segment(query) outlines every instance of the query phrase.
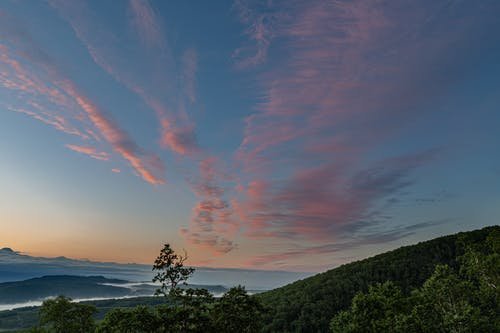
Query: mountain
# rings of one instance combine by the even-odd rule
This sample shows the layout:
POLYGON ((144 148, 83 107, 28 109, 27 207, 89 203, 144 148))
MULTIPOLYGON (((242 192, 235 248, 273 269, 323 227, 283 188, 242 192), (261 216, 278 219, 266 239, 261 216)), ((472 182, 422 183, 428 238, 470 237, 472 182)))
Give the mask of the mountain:
POLYGON ((478 230, 446 236, 404 247, 363 260, 343 265, 339 267, 270 291, 260 294, 261 299, 270 310, 266 320, 266 326, 263 332, 329 332, 328 326, 332 317, 340 311, 348 308, 354 295, 360 291, 365 292, 371 284, 390 280, 407 292, 422 285, 424 281, 430 277, 436 264, 447 264, 454 268, 458 267, 457 258, 464 252, 464 244, 482 243, 493 232, 498 235, 500 231, 500 226, 493 226, 478 230))
POLYGON ((135 264, 122 264, 107 262, 94 262, 86 260, 79 260, 71 259, 61 256, 53 258, 35 257, 20 253, 9 248, 2 248, 0 251, 0 282, 17 281, 48 275, 80 275, 84 276, 95 275, 102 275, 108 277, 119 278, 127 280, 151 280, 151 266, 135 264))
MULTIPOLYGON (((79 260, 62 257, 50 258, 30 256, 4 247, 0 252, 0 282, 22 281, 28 279, 50 275, 102 276, 108 278, 115 278, 130 281, 151 281, 153 276, 152 265, 132 264, 124 264, 109 262, 98 262, 86 260, 79 260)), ((269 290, 311 275, 312 273, 280 271, 272 271, 241 269, 220 268, 196 267, 196 272, 189 282, 200 285, 221 285, 228 287, 241 284, 252 290, 269 290)), ((150 258, 152 263, 154 258, 150 258)))

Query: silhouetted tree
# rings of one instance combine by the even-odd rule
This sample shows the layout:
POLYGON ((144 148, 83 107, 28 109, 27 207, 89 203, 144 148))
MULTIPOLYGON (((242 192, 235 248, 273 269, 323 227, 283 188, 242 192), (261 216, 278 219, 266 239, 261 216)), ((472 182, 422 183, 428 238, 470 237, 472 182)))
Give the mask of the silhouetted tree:
POLYGON ((152 282, 161 282, 161 287, 156 292, 157 296, 161 294, 166 296, 169 295, 175 296, 178 292, 177 287, 180 284, 186 284, 187 279, 192 275, 195 269, 190 267, 184 267, 184 263, 188 258, 186 253, 184 251, 184 255, 180 255, 174 252, 174 251, 169 244, 165 244, 159 255, 156 259, 152 269, 158 271, 154 277, 152 282))

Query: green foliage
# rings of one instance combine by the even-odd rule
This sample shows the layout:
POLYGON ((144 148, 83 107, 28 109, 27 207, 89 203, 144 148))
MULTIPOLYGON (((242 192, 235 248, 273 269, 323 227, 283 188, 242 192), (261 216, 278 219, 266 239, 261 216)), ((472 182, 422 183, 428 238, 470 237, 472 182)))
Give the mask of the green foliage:
POLYGON ((96 331, 98 333, 149 333, 158 332, 156 328, 160 325, 158 317, 151 311, 149 307, 143 306, 139 306, 133 309, 115 309, 109 312, 101 323, 96 331))
POLYGON ((93 316, 97 312, 95 306, 71 302, 71 299, 61 296, 60 296, 55 299, 44 301, 40 310, 40 326, 43 327, 48 328, 50 332, 61 333, 71 332, 82 333, 93 332, 95 326, 93 316))
POLYGON ((243 287, 236 287, 231 289, 217 302, 207 290, 201 289, 189 289, 176 295, 177 304, 171 305, 161 305, 156 307, 153 312, 149 307, 138 307, 134 309, 115 309, 109 312, 99 326, 96 332, 101 333, 145 333, 156 332, 189 333, 200 333, 249 332, 258 332, 261 324, 261 316, 263 307, 259 300, 253 296, 248 295, 243 287))
POLYGON ((368 293, 358 293, 353 299, 351 308, 347 311, 343 311, 332 320, 330 327, 333 333, 363 333, 390 332, 394 325, 396 318, 400 311, 408 306, 403 296, 400 288, 389 281, 382 284, 378 283, 370 287, 368 293))
POLYGON ((173 291, 175 292, 179 284, 186 284, 187 279, 192 275, 195 269, 188 267, 184 267, 184 263, 187 258, 187 254, 182 255, 175 253, 169 244, 165 244, 159 255, 154 262, 153 269, 158 271, 153 280, 153 282, 159 282, 163 285, 156 292, 157 295, 161 294, 166 296, 173 291))
MULTIPOLYGON (((360 291, 364 293, 368 291, 370 285, 392 281, 394 285, 400 288, 403 294, 408 294, 411 290, 421 287, 426 280, 433 274, 435 266, 439 264, 444 264, 455 270, 459 269, 461 258, 466 253, 466 247, 475 244, 484 244, 490 235, 499 234, 500 227, 494 226, 479 230, 437 238, 433 240, 402 248, 356 262, 350 263, 314 276, 268 292, 258 295, 266 306, 272 310, 264 317, 265 325, 262 332, 328 332, 331 318, 341 311, 348 309, 355 295, 360 291), (464 238, 463 242, 456 241, 460 238, 464 238)), ((490 276, 498 276, 498 265, 488 265, 494 271, 490 276)))
POLYGON ((238 286, 230 289, 214 306, 212 317, 218 332, 224 333, 227 332, 259 332, 262 327, 262 319, 265 309, 258 298, 254 296, 248 295, 244 287, 238 286))
POLYGON ((171 328, 176 332, 209 332, 213 331, 213 324, 210 319, 210 313, 214 299, 212 295, 205 289, 192 289, 190 288, 185 290, 177 289, 173 297, 177 300, 177 305, 174 309, 173 314, 174 324, 171 328))

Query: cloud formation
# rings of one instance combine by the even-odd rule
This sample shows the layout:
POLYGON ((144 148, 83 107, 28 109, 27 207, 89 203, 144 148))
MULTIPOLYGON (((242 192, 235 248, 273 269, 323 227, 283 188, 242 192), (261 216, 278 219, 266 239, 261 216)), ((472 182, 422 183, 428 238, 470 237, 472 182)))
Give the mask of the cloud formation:
POLYGON ((271 267, 278 262, 285 262, 294 259, 306 256, 326 254, 331 254, 354 249, 364 246, 381 244, 396 241, 409 236, 413 235, 421 229, 433 227, 450 221, 448 220, 436 220, 403 226, 399 226, 390 230, 379 230, 375 232, 363 235, 354 239, 351 239, 347 242, 340 241, 318 246, 297 246, 282 252, 256 256, 247 260, 245 264, 250 266, 259 267, 271 267))
MULTIPOLYGON (((493 72, 481 63, 485 56, 493 58, 497 37, 496 3, 490 2, 480 6, 458 1, 397 2, 360 0, 349 1, 295 0, 278 2, 237 0, 216 25, 184 30, 172 3, 132 0, 116 3, 114 20, 105 20, 111 7, 95 2, 47 0, 46 17, 57 16, 46 30, 35 31, 44 17, 24 22, 0 9, 0 107, 19 114, 9 116, 34 119, 68 136, 60 141, 69 149, 95 159, 113 162, 107 166, 114 174, 125 170, 115 159, 129 166, 133 174, 153 185, 165 184, 165 159, 169 164, 169 176, 183 179, 195 197, 184 226, 176 226, 186 243, 195 245, 221 262, 237 257, 234 249, 255 253, 247 265, 288 264, 301 254, 327 255, 402 239, 434 224, 407 220, 408 225, 400 225, 401 207, 420 207, 438 201, 420 187, 423 176, 450 151, 444 136, 457 129, 442 128, 455 107, 448 94, 463 90, 471 72, 493 72), (227 37, 213 34, 226 24, 232 29, 227 37), (254 244, 272 245, 272 250, 254 249, 254 244), (68 44, 53 43, 61 37, 68 44)), ((23 5, 6 6, 14 13, 22 13, 23 5)), ((202 19, 194 24, 207 24, 202 19)))
POLYGON ((50 4, 71 27, 79 39, 87 49, 94 62, 116 80, 138 96, 156 115, 160 129, 160 142, 162 147, 171 149, 176 154, 191 154, 199 148, 194 131, 194 125, 185 109, 184 99, 194 102, 195 98, 195 78, 197 63, 196 52, 192 49, 187 50, 179 66, 174 58, 166 36, 163 31, 161 20, 147 1, 139 1, 131 0, 128 7, 131 31, 138 37, 139 42, 145 46, 137 45, 137 55, 124 58, 123 53, 137 40, 122 39, 115 35, 108 25, 100 22, 96 15, 90 6, 81 2, 77 3, 57 0, 49 0, 50 4))
POLYGON ((244 33, 249 39, 248 45, 243 46, 235 50, 232 56, 236 63, 237 67, 241 69, 250 67, 254 67, 265 62, 272 39, 275 37, 275 23, 277 13, 268 11, 272 8, 265 8, 267 12, 259 12, 259 10, 251 7, 251 1, 241 0, 236 0, 233 6, 241 21, 246 26, 244 33))
MULTIPOLYGON (((461 61, 450 56, 448 41, 465 44, 474 38, 474 22, 460 19, 446 11, 446 6, 440 2, 410 8, 390 2, 354 1, 350 2, 300 1, 255 3, 236 0, 235 7, 249 41, 254 43, 255 54, 249 53, 246 46, 234 52, 241 69, 261 64, 265 69, 256 76, 261 85, 260 102, 256 105, 255 112, 245 119, 244 135, 235 157, 235 170, 242 169, 233 191, 223 193, 237 223, 238 232, 222 234, 234 241, 239 237, 267 239, 294 244, 298 241, 317 244, 337 242, 341 230, 350 231, 343 235, 358 245, 392 241, 410 235, 406 232, 386 233, 389 238, 370 236, 360 243, 355 242, 355 236, 373 227, 382 216, 380 209, 390 209, 392 197, 400 197, 412 187, 417 171, 436 159, 440 151, 435 145, 424 146, 405 153, 390 150, 386 143, 396 138, 415 121, 429 116, 426 106, 433 102, 438 103, 442 92, 453 84, 447 73, 462 73, 461 61), (451 26, 449 20, 461 20, 459 32, 451 26), (432 35, 426 34, 432 26, 432 35)), ((209 234, 218 219, 202 210, 203 231, 209 234)), ((471 10, 467 5, 454 7, 455 13, 471 10)), ((211 212, 223 206, 217 201, 206 209, 211 212)), ((308 251, 309 245, 291 252, 290 256, 308 251)))
MULTIPOLYGON (((50 57, 19 23, 10 16, 0 24, 0 35, 16 47, 11 49, 4 45, 0 45, 0 60, 10 68, 2 71, 1 83, 4 87, 17 93, 19 104, 24 106, 9 106, 10 109, 27 114, 64 132, 76 135, 86 140, 104 138, 118 154, 122 156, 145 181, 155 185, 164 183, 163 174, 165 170, 162 162, 158 156, 148 153, 141 149, 123 129, 97 106, 91 99, 84 95, 74 82, 67 78, 50 57), (28 64, 23 64, 14 57, 26 60, 28 64), (70 121, 79 126, 73 125, 69 125, 70 121)), ((73 145, 67 148, 84 153, 94 158, 104 160, 109 157, 96 152, 91 153, 87 146, 86 150, 80 146, 73 145)))
POLYGON ((231 205, 225 198, 226 190, 222 184, 226 178, 224 174, 219 172, 220 166, 214 157, 208 157, 199 162, 199 179, 195 179, 192 183, 193 189, 200 199, 196 206, 191 210, 193 215, 189 229, 185 228, 181 229, 181 233, 188 242, 194 244, 201 246, 210 251, 216 255, 227 253, 236 248, 236 243, 228 238, 235 235, 238 227, 237 222, 233 217, 233 210, 231 205))

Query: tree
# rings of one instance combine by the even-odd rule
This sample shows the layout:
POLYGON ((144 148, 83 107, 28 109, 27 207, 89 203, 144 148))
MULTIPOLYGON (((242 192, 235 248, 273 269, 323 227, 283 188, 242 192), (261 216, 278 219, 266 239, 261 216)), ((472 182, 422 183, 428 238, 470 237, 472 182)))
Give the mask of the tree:
POLYGON ((174 325, 172 326, 170 331, 180 332, 184 333, 191 332, 198 332, 203 333, 210 332, 214 332, 214 326, 211 320, 211 315, 212 305, 214 299, 207 289, 197 289, 189 288, 184 290, 179 288, 174 291, 175 295, 173 296, 176 300, 176 306, 173 311, 174 325))
POLYGON ((208 332, 212 331, 212 324, 210 320, 210 305, 213 301, 213 296, 205 289, 180 288, 179 284, 187 285, 187 279, 194 273, 195 269, 188 267, 184 267, 184 263, 188 258, 186 252, 182 255, 175 253, 169 244, 165 244, 159 255, 154 262, 153 270, 157 270, 158 272, 153 279, 153 282, 159 282, 163 285, 154 294, 168 296, 171 302, 171 307, 158 307, 156 313, 164 330, 170 332, 208 332))
POLYGON ((137 306, 136 308, 130 309, 114 309, 107 313, 104 319, 97 330, 98 333, 149 333, 162 332, 158 329, 161 325, 160 320, 156 314, 150 311, 149 307, 145 306, 137 306))
POLYGON ((359 293, 353 298, 351 307, 347 310, 341 312, 332 319, 330 326, 331 332, 355 333, 368 332, 394 332, 394 323, 398 315, 408 307, 400 288, 389 281, 382 284, 376 284, 370 287, 368 293, 359 293))
POLYGON ((184 251, 184 255, 180 255, 174 252, 174 251, 169 244, 165 244, 159 255, 154 262, 153 269, 158 271, 154 277, 152 282, 161 282, 161 287, 155 292, 156 296, 161 294, 165 296, 169 295, 173 296, 178 292, 177 287, 180 284, 187 284, 187 279, 194 273, 195 269, 190 267, 184 267, 184 263, 188 258, 186 253, 184 251))
POLYGON ((254 296, 250 295, 246 292, 245 288, 241 286, 237 286, 232 288, 222 296, 220 300, 214 306, 212 317, 218 332, 224 333, 227 332, 257 332, 261 330, 263 322, 262 320, 265 309, 259 299, 254 296))
POLYGON ((56 333, 64 333, 69 332, 82 333, 93 332, 95 326, 93 316, 97 311, 95 306, 91 305, 75 303, 71 302, 71 299, 63 296, 60 296, 54 299, 44 301, 40 310, 40 322, 41 326, 47 327, 56 333))
POLYGON ((401 317, 399 325, 401 331, 436 332, 454 332, 458 333, 473 332, 491 332, 487 318, 481 314, 481 310, 477 305, 477 294, 478 290, 470 281, 463 279, 458 275, 447 265, 437 265, 434 273, 424 284, 420 289, 413 292, 413 297, 414 303, 410 313, 401 317))

